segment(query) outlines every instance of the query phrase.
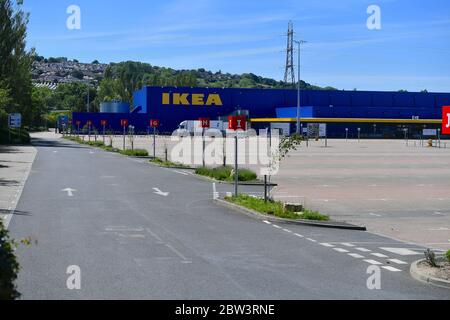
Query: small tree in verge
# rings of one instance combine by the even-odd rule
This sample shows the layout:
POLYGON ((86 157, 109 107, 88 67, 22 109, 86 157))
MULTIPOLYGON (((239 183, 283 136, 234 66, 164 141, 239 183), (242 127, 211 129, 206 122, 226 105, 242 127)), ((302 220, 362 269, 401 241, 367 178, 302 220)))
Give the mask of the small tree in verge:
MULTIPOLYGON (((269 161, 268 170, 269 182, 273 174, 273 172, 277 171, 280 165, 281 161, 285 158, 289 156, 289 153, 297 149, 300 145, 302 141, 302 137, 298 134, 294 134, 292 135, 283 137, 280 142, 278 149, 273 153, 270 151, 271 156, 269 161)), ((265 190, 267 189, 265 186, 265 190)))

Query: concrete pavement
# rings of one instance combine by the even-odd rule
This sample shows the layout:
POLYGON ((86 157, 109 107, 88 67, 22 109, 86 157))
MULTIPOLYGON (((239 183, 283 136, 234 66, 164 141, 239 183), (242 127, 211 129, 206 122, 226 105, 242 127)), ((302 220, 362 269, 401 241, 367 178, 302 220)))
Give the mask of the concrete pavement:
POLYGON ((21 212, 15 210, 28 176, 37 151, 33 146, 0 146, 0 217, 3 221, 5 226, 7 227, 13 214, 21 214, 21 212))
MULTIPOLYGON (((149 165, 143 160, 129 158, 57 139, 42 138, 33 140, 38 153, 17 209, 28 214, 13 217, 9 228, 14 238, 33 236, 39 244, 19 249, 19 258, 22 268, 18 283, 24 299, 450 299, 448 290, 428 286, 411 279, 408 271, 409 263, 421 257, 422 248, 364 232, 336 230, 264 223, 217 206, 212 202, 212 184, 195 178, 182 170, 163 169, 149 165), (74 265, 81 269, 81 290, 69 290, 66 285, 68 267, 74 265), (367 285, 367 267, 377 265, 381 271, 381 290, 368 290, 367 285), (73 195, 64 190, 68 188, 73 189, 73 195)), ((233 188, 228 185, 218 185, 218 192, 225 193, 233 188)))

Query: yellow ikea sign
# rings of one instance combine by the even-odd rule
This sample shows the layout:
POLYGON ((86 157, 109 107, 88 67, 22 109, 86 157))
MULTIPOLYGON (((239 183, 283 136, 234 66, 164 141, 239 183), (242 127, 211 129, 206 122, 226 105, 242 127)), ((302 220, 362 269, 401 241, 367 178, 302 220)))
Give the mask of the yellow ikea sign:
POLYGON ((200 94, 178 93, 162 93, 162 105, 180 105, 191 106, 189 105, 196 106, 213 106, 211 105, 219 106, 223 105, 221 98, 219 94, 200 94))

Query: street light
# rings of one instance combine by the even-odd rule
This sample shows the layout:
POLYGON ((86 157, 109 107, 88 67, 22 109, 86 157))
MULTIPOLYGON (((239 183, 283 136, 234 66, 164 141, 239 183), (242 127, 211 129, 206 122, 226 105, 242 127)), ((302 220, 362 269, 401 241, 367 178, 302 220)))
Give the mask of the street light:
POLYGON ((298 45, 298 76, 297 101, 297 124, 296 131, 299 136, 300 134, 300 90, 301 92, 300 83, 300 64, 301 58, 300 60, 301 52, 301 45, 308 42, 301 40, 298 41, 296 40, 293 41, 298 45))

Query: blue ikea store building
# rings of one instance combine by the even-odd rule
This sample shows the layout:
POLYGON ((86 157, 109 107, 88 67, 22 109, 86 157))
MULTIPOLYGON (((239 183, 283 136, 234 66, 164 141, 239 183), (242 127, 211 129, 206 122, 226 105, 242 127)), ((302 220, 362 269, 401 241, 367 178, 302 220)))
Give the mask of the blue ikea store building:
MULTIPOLYGON (((88 121, 92 121, 94 127, 99 128, 102 120, 108 120, 107 131, 122 132, 120 125, 121 119, 128 119, 130 125, 134 125, 136 133, 149 133, 149 119, 156 119, 160 121, 159 133, 172 133, 183 120, 195 120, 202 117, 214 120, 225 119, 230 115, 244 112, 248 115, 252 128, 258 129, 267 128, 273 123, 289 124, 290 132, 295 132, 297 109, 297 91, 286 89, 197 88, 185 87, 144 87, 133 94, 133 105, 130 112, 114 113, 74 113, 72 123, 81 122, 81 127, 85 126, 88 121)), ((327 123, 329 137, 345 137, 346 128, 350 137, 355 136, 358 128, 360 128, 362 137, 385 138, 404 137, 405 128, 411 137, 420 136, 424 128, 439 128, 441 124, 443 106, 450 105, 450 93, 371 92, 365 91, 301 91, 301 122, 303 127, 309 123, 327 123)))

